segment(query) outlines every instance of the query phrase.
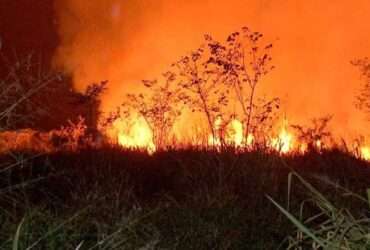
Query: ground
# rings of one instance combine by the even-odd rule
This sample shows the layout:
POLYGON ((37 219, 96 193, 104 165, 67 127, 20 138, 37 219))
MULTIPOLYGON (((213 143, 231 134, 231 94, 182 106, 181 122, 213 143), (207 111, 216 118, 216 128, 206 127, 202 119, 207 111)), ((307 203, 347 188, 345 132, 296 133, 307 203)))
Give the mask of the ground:
MULTIPOLYGON (((310 152, 305 155, 292 155, 282 156, 276 153, 258 151, 239 153, 229 149, 224 152, 194 149, 159 152, 152 155, 138 151, 130 151, 112 147, 101 149, 86 149, 74 152, 64 152, 44 154, 18 152, 1 157, 0 184, 0 249, 26 249, 30 246, 34 249, 271 249, 286 248, 288 243, 287 236, 294 235, 295 226, 267 199, 267 195, 287 209, 289 173, 295 172, 307 180, 329 199, 339 206, 353 211, 354 216, 366 213, 366 205, 353 198, 343 196, 339 186, 345 187, 358 194, 365 195, 366 189, 370 187, 370 164, 335 149, 323 152, 310 152), (328 182, 336 183, 339 187, 331 186, 328 182)), ((300 205, 311 196, 299 181, 293 180, 289 211, 298 217, 300 205)), ((315 207, 307 203, 303 216, 311 216, 317 212, 315 207)))

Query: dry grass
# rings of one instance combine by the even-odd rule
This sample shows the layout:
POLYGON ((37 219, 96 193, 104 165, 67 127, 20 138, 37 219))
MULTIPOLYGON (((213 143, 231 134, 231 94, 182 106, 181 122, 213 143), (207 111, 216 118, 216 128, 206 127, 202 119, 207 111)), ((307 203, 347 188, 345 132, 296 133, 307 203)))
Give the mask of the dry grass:
MULTIPOLYGON (((268 249, 287 248, 292 241, 284 241, 295 229, 288 219, 267 199, 266 194, 283 205, 288 203, 287 191, 289 173, 294 170, 314 184, 320 192, 325 193, 341 207, 353 212, 354 216, 368 208, 363 202, 352 197, 342 197, 339 186, 328 185, 317 180, 317 176, 330 180, 357 193, 365 193, 370 175, 369 164, 339 151, 313 152, 303 156, 284 157, 260 151, 245 153, 184 150, 157 153, 151 156, 143 152, 108 147, 103 149, 88 149, 77 152, 62 152, 28 158, 25 152, 23 162, 3 172, 1 182, 0 206, 2 210, 0 236, 4 249, 8 249, 17 240, 18 249, 26 249, 34 244, 34 249, 218 249, 268 249), (3 187, 15 187, 9 190, 3 187)), ((301 201, 311 199, 312 195, 301 182, 291 182, 289 212, 297 218, 301 216, 301 201)), ((319 211, 313 204, 306 205, 301 218, 305 218, 319 211)), ((0 162, 12 163, 12 159, 4 155, 0 162)), ((320 226, 313 221, 313 226, 320 226)))

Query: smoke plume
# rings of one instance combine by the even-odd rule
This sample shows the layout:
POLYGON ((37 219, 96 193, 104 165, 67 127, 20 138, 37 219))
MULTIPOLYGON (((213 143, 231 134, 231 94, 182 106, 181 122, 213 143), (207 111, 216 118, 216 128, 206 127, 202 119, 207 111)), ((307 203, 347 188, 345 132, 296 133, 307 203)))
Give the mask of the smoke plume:
POLYGON ((109 79, 109 90, 105 95, 103 101, 103 109, 107 111, 120 104, 125 93, 135 90, 142 79, 154 78, 164 71, 169 64, 200 44, 204 33, 208 33, 219 39, 223 39, 230 33, 244 26, 263 33, 274 45, 274 63, 277 69, 263 81, 258 93, 281 97, 283 101, 283 110, 291 123, 305 123, 311 118, 330 114, 334 115, 333 125, 335 132, 342 136, 349 134, 366 133, 366 124, 361 113, 354 106, 354 99, 361 82, 358 72, 349 64, 352 59, 370 56, 370 34, 370 23, 366 21, 370 12, 370 2, 366 0, 349 1, 345 0, 328 1, 316 0, 301 1, 291 0, 191 0, 187 1, 177 0, 57 0, 56 7, 60 39, 60 45, 55 58, 55 64, 72 75, 76 89, 82 90, 90 83, 109 79))

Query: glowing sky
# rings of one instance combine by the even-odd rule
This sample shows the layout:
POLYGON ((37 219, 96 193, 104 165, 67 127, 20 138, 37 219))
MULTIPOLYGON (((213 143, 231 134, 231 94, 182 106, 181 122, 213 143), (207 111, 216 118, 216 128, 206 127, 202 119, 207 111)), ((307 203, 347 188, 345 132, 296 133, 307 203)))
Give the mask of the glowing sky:
POLYGON ((155 78, 171 63, 200 44, 206 32, 218 39, 224 39, 231 32, 245 26, 265 34, 267 40, 274 44, 273 58, 276 69, 263 82, 258 92, 281 97, 283 101, 283 111, 292 122, 302 122, 321 115, 334 114, 333 126, 338 134, 353 133, 367 133, 368 130, 363 115, 354 108, 354 97, 361 84, 358 71, 349 64, 352 59, 370 56, 370 0, 364 0, 305 0, 131 0, 89 0, 57 0, 56 6, 61 43, 55 58, 55 63, 73 74, 76 87, 81 90, 90 83, 102 80, 110 80, 110 88, 104 98, 103 108, 107 110, 119 104, 124 94, 135 89, 142 79, 155 78))

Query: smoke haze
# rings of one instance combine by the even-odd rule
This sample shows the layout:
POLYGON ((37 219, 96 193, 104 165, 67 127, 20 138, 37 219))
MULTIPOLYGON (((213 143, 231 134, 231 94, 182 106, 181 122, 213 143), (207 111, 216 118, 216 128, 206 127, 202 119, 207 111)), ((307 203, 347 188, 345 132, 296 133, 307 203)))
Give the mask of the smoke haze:
POLYGON ((370 12, 370 2, 366 0, 349 1, 345 0, 324 1, 320 0, 299 1, 295 0, 191 0, 103 0, 57 0, 55 7, 58 14, 60 45, 55 56, 55 65, 72 74, 76 89, 83 90, 89 83, 110 80, 109 89, 103 100, 103 109, 107 111, 120 104, 125 93, 135 90, 142 79, 154 79, 179 57, 196 48, 202 42, 203 34, 208 33, 221 40, 244 25, 256 31, 264 33, 268 40, 274 44, 273 61, 276 68, 262 83, 258 93, 283 98, 283 111, 292 123, 305 123, 311 118, 330 114, 334 115, 333 126, 337 135, 368 133, 364 117, 354 106, 354 98, 361 84, 359 73, 349 64, 352 59, 370 56, 370 22, 366 21, 370 12))

